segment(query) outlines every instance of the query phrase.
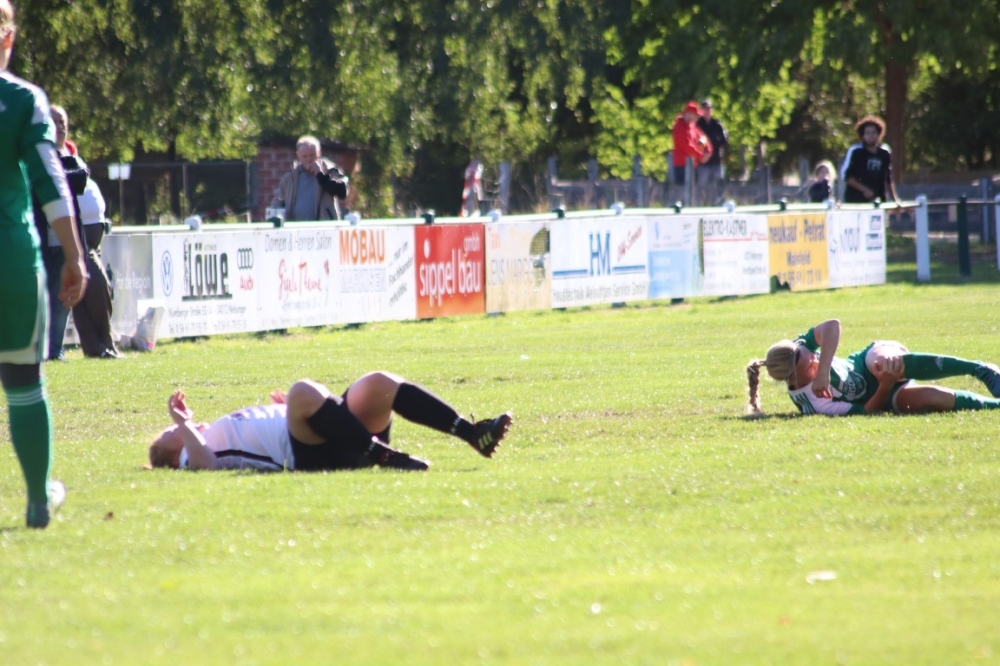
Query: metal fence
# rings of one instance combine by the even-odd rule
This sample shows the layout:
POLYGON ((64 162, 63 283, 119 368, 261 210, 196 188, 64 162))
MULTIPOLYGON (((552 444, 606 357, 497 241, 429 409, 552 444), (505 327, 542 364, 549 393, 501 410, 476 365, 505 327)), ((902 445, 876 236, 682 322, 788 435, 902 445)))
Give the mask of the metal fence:
POLYGON ((107 204, 107 216, 117 224, 159 224, 179 221, 193 214, 199 215, 207 222, 244 221, 253 209, 257 198, 257 179, 256 164, 248 161, 208 161, 199 163, 177 162, 131 163, 131 173, 128 180, 110 180, 108 163, 98 162, 90 163, 91 176, 101 189, 107 204))

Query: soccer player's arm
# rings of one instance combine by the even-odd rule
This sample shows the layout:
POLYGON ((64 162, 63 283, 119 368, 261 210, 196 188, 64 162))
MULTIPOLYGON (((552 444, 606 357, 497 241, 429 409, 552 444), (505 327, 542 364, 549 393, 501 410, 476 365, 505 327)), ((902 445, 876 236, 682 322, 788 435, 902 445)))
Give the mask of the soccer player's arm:
POLYGON ((819 346, 820 352, 817 373, 812 385, 814 394, 821 397, 831 397, 829 389, 830 383, 830 372, 833 360, 839 345, 841 330, 841 325, 838 319, 832 319, 823 322, 813 327, 812 331, 816 342, 819 346))
POLYGON ((193 412, 186 404, 185 396, 181 390, 173 393, 168 402, 168 413, 177 426, 182 439, 184 450, 187 455, 187 468, 193 470, 214 470, 220 467, 219 461, 212 450, 207 447, 204 438, 193 422, 193 412))
POLYGON ((870 414, 883 411, 886 407, 892 391, 896 384, 903 379, 904 371, 904 365, 902 359, 897 357, 892 357, 884 360, 878 380, 878 388, 871 398, 864 405, 865 413, 870 414))

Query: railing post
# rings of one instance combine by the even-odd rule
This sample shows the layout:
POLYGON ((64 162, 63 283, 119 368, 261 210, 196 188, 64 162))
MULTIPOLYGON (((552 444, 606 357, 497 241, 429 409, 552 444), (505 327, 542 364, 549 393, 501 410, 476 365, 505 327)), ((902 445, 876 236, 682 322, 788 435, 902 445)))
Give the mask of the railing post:
POLYGON ((1000 193, 994 197, 994 220, 996 228, 994 237, 997 241, 997 253, 998 269, 1000 269, 1000 193))
POLYGON ((685 169, 684 200, 685 207, 689 207, 693 205, 694 197, 695 171, 695 164, 692 157, 686 158, 685 169))
POLYGON ((916 248, 917 282, 930 282, 931 278, 929 243, 929 215, 927 197, 919 194, 916 198, 917 205, 916 214, 916 248))
POLYGON ((981 209, 981 241, 984 245, 990 241, 990 231, 989 218, 990 208, 987 202, 989 194, 989 179, 985 177, 980 179, 980 198, 983 202, 981 209))
POLYGON ((965 278, 971 277, 971 258, 970 254, 967 203, 967 199, 966 195, 960 195, 959 200, 957 214, 958 237, 959 269, 960 277, 965 278))

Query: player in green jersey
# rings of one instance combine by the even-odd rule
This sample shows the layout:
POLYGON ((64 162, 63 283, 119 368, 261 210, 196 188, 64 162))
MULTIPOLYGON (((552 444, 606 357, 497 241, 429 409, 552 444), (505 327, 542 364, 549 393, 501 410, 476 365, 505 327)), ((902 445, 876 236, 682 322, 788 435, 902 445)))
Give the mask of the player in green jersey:
POLYGON ((36 194, 67 255, 62 271, 59 298, 69 307, 81 300, 87 281, 80 242, 74 225, 72 200, 54 144, 55 133, 46 96, 39 88, 6 72, 15 37, 14 12, 9 0, 0 0, 0 209, 0 328, 0 382, 6 395, 11 439, 26 480, 28 497, 26 520, 28 527, 43 528, 49 524, 51 511, 62 503, 66 491, 59 482, 49 480, 52 457, 52 425, 49 404, 42 381, 40 364, 47 350, 47 325, 48 305, 45 274, 39 251, 39 241, 33 222, 31 194, 36 194))
POLYGON ((1000 370, 996 365, 936 354, 914 353, 896 341, 876 341, 845 359, 836 357, 841 331, 840 321, 833 319, 819 324, 794 340, 783 340, 772 346, 764 359, 753 361, 746 368, 749 385, 749 411, 760 414, 759 393, 759 373, 762 366, 773 379, 786 382, 790 398, 802 414, 845 415, 875 413, 889 408, 899 414, 988 409, 1000 409, 1000 370), (919 385, 914 380, 934 380, 956 376, 972 376, 984 383, 994 398, 932 385, 919 385))

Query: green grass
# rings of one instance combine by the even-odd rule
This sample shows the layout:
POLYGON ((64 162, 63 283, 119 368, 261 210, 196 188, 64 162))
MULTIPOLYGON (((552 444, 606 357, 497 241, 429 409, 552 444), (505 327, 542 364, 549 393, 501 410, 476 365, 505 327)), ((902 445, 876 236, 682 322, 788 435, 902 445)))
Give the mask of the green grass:
MULTIPOLYGON (((900 339, 913 349, 1000 361, 1000 294, 995 267, 967 285, 946 278, 947 262, 929 286, 899 280, 882 287, 660 304, 377 325, 160 344, 154 353, 112 362, 84 360, 73 350, 69 362, 45 366, 56 419, 56 473, 69 487, 68 504, 46 532, 25 531, 23 482, 9 445, 0 452, 0 656, 2 663, 679 664, 1000 664, 1000 412, 905 417, 799 418, 779 385, 763 386, 764 419, 744 420, 745 364, 776 341, 831 316, 843 320, 845 354, 876 338, 900 339), (142 471, 147 444, 166 423, 166 399, 172 387, 184 387, 200 419, 266 399, 268 391, 308 375, 339 389, 363 372, 380 367, 399 372, 480 417, 512 408, 517 422, 496 460, 481 459, 467 445, 399 420, 393 443, 434 463, 425 475, 374 471, 313 475, 142 471), (835 580, 807 581, 817 571, 835 571, 835 580)), ((947 386, 983 391, 974 380, 955 379, 947 386)), ((0 441, 10 442, 4 415, 0 441)))

